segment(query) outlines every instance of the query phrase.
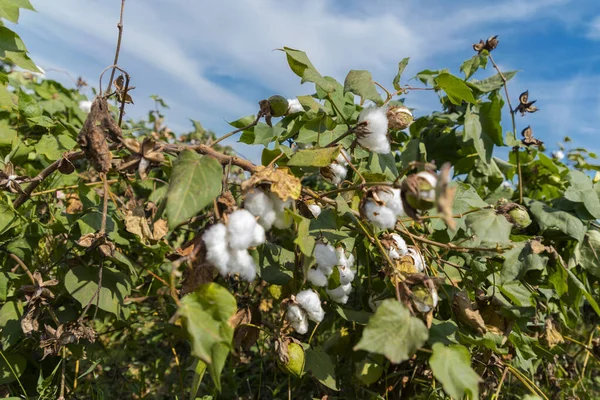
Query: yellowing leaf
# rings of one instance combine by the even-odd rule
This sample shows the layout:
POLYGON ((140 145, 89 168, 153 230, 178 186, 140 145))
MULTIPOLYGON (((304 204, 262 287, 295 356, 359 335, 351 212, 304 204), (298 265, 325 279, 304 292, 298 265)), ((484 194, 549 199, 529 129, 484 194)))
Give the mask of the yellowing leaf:
POLYGON ((288 168, 278 167, 280 168, 259 166, 256 173, 252 175, 249 179, 242 183, 242 190, 247 190, 248 188, 256 186, 260 184, 267 183, 271 183, 271 191, 277 195, 281 200, 285 201, 291 198, 295 200, 300 197, 302 186, 301 181, 290 173, 288 168))

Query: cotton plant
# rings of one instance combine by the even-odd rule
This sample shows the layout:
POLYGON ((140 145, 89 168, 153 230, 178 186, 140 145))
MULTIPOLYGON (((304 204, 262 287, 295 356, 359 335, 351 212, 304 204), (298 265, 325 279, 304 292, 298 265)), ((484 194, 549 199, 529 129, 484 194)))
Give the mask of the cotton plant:
POLYGON ((304 112, 304 109, 300 102, 297 98, 293 98, 295 99, 287 99, 288 103, 288 108, 287 113, 289 114, 293 114, 301 112, 304 112))
POLYGON ((337 185, 343 182, 347 174, 348 160, 351 160, 349 154, 343 149, 341 149, 340 152, 334 161, 329 164, 330 165, 321 169, 321 174, 325 180, 332 184, 337 185))
POLYGON ((370 222, 382 229, 393 229, 398 218, 406 216, 402 202, 400 189, 384 187, 373 191, 371 197, 368 197, 363 207, 363 213, 370 222))
POLYGON ((329 244, 321 243, 316 243, 314 253, 316 261, 316 267, 309 270, 307 274, 307 280, 317 287, 323 287, 327 286, 329 277, 337 267, 339 277, 340 285, 335 288, 325 290, 334 302, 345 304, 352 289, 351 284, 355 277, 354 261, 354 256, 351 254, 347 256, 342 246, 335 248, 329 244))
POLYGON ((308 331, 308 321, 311 320, 319 324, 323 319, 325 314, 322 308, 320 299, 317 293, 311 289, 307 289, 298 293, 295 297, 292 297, 291 301, 288 305, 286 315, 286 319, 297 333, 304 334, 308 331))
POLYGON ((263 188, 254 187, 247 192, 244 196, 244 209, 248 210, 253 215, 258 218, 258 222, 264 229, 268 231, 274 226, 279 229, 286 229, 291 225, 292 221, 291 217, 284 211, 292 206, 292 199, 284 201, 279 198, 275 193, 267 192, 263 188))
POLYGON ((224 278, 229 274, 236 274, 246 281, 253 281, 256 277, 256 267, 253 259, 247 249, 258 246, 266 241, 265 229, 261 225, 257 223, 256 218, 248 211, 244 209, 240 209, 230 213, 227 219, 227 224, 220 222, 212 226, 203 234, 202 238, 206 247, 206 260, 214 266, 224 278))

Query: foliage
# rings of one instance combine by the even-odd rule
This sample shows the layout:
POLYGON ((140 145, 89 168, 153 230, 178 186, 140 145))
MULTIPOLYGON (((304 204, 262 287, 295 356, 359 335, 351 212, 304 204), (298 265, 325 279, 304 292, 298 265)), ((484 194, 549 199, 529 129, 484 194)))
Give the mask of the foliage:
MULTIPOLYGON (((593 155, 582 149, 569 149, 565 162, 545 154, 543 145, 519 140, 507 85, 516 72, 500 72, 491 54, 498 44, 495 36, 475 46, 478 53, 460 66, 464 79, 444 70, 424 70, 415 75, 419 88, 401 84, 408 57, 400 61, 390 92, 366 70, 350 70, 343 84, 320 74, 304 51, 282 48, 293 73, 315 89, 314 95, 295 98, 280 120, 267 100, 260 101, 256 114, 230 123, 236 130, 219 138, 193 120, 193 132, 176 135, 164 124, 165 101, 153 95, 156 106, 145 120, 119 123, 128 95, 120 84, 104 92, 110 108, 89 110, 82 82, 72 89, 34 73, 36 68, 17 34, 2 26, 0 45, 3 69, 0 73, 0 298, 0 395, 15 398, 261 398, 397 399, 402 398, 594 398, 600 396, 598 323, 600 264, 600 184, 593 155), (262 166, 241 158, 218 142, 238 132, 241 142, 263 146, 262 166), (440 110, 414 119, 408 107, 413 89, 423 89, 440 98, 440 110), (357 144, 381 126, 392 152, 377 153, 357 144), (504 135, 501 116, 508 106, 513 130, 504 135), (91 155, 107 161, 107 171, 85 158, 91 155), (101 112, 105 121, 100 125, 89 119, 101 112), (490 77, 484 70, 490 64, 495 70, 490 77)), ((0 17, 17 23, 20 8, 33 9, 27 0, 0 0, 0 17)))

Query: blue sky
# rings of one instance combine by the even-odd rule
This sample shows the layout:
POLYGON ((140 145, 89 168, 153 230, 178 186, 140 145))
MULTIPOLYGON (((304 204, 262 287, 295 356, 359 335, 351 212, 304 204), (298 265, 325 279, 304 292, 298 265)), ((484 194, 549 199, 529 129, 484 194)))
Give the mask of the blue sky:
MULTIPOLYGON (((494 33, 499 35, 500 45, 494 52, 495 59, 503 70, 519 69, 520 73, 508 85, 514 103, 520 92, 529 89, 531 98, 538 100, 540 112, 517 119, 518 130, 532 124, 536 136, 545 141, 551 151, 566 134, 574 139, 573 145, 599 151, 600 147, 600 0, 533 0, 457 1, 425 0, 388 1, 277 0, 127 0, 123 41, 119 64, 133 76, 135 106, 128 107, 128 117, 141 117, 152 107, 151 94, 161 95, 171 107, 166 113, 168 123, 176 133, 190 130, 189 117, 198 120, 221 136, 230 130, 226 122, 256 112, 258 101, 275 93, 288 97, 315 92, 312 84, 300 85, 299 78, 289 70, 283 53, 272 50, 285 46, 305 50, 321 74, 332 76, 342 82, 349 69, 369 69, 377 81, 390 87, 400 58, 412 57, 404 76, 414 76, 419 70, 449 67, 457 75, 460 63, 473 55, 471 44, 494 33)), ((53 70, 66 71, 74 77, 81 76, 94 86, 102 69, 113 62, 120 0, 31 0, 38 13, 23 11, 15 30, 20 34, 37 64, 48 70, 48 77, 72 85, 67 75, 53 70)), ((439 107, 433 92, 413 92, 406 97, 406 104, 420 116, 439 107)), ((237 144, 238 152, 256 161, 261 148, 237 144)), ((493 74, 490 68, 477 78, 493 74)), ((502 124, 509 130, 508 114, 502 124)))

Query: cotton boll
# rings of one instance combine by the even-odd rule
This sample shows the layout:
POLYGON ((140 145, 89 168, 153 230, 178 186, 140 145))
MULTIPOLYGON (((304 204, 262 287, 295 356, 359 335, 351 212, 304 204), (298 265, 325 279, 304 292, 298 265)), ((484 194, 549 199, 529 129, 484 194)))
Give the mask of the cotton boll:
POLYGON ((288 199, 285 201, 281 200, 275 193, 269 193, 269 196, 273 204, 273 209, 277 212, 283 212, 286 208, 290 208, 292 204, 292 199, 288 199))
POLYGON ((320 268, 316 268, 318 269, 310 269, 307 274, 307 280, 313 284, 313 285, 318 287, 322 287, 326 286, 328 281, 327 277, 320 268))
POLYGON ((296 332, 300 334, 304 334, 307 333, 309 325, 308 320, 306 318, 302 320, 294 323, 291 323, 291 325, 296 332))
POLYGON ((397 219, 396 216, 392 210, 384 206, 377 205, 373 200, 369 199, 365 204, 364 209, 366 216, 371 222, 377 226, 382 229, 390 229, 394 228, 397 219))
POLYGON ((337 157, 336 160, 337 163, 342 166, 347 166, 348 164, 347 158, 349 161, 350 159, 350 155, 343 149, 341 149, 340 152, 337 157))
POLYGON ((565 156, 563 151, 561 150, 556 151, 552 152, 552 156, 554 159, 559 161, 563 159, 564 157, 565 156))
POLYGON ((385 154, 389 153, 391 151, 391 147, 389 141, 386 136, 377 135, 373 134, 368 134, 368 135, 358 138, 358 142, 362 147, 367 149, 376 153, 385 154))
POLYGON ((322 210, 320 206, 316 204, 309 204, 307 207, 313 216, 316 218, 321 214, 322 210))
POLYGON ((250 247, 255 247, 259 245, 264 243, 266 240, 266 235, 265 230, 260 224, 256 224, 254 228, 253 237, 253 239, 250 245, 250 247))
POLYGON ((228 264, 230 260, 230 253, 227 244, 227 229, 225 225, 221 223, 218 223, 209 228, 203 235, 202 238, 206 247, 206 260, 216 268, 220 273, 223 276, 227 275, 229 271, 228 264))
POLYGON ((259 218, 258 222, 264 229, 269 230, 272 226, 276 218, 276 214, 274 210, 274 206, 270 197, 260 189, 255 188, 247 193, 244 198, 244 208, 250 212, 255 216, 259 218))
POLYGON ((315 291, 309 289, 299 292, 296 296, 296 302, 305 310, 307 314, 309 319, 313 321, 318 323, 322 321, 324 317, 324 312, 321 306, 321 302, 319 296, 315 291))
POLYGON ((288 114, 292 114, 300 112, 304 112, 304 108, 303 107, 297 98, 293 98, 295 99, 287 99, 288 103, 288 108, 287 112, 288 114))
POLYGON ((86 101, 80 101, 78 105, 81 111, 88 113, 91 111, 92 101, 88 100, 84 100, 86 101))
POLYGON ((430 184, 433 189, 425 191, 420 191, 419 195, 421 199, 426 201, 433 202, 435 201, 435 188, 437 184, 437 177, 429 172, 423 171, 418 173, 417 172, 417 177, 423 178, 430 184))
POLYGON ((400 189, 398 189, 394 188, 393 190, 392 188, 392 197, 389 202, 387 202, 386 206, 392 210, 396 215, 398 217, 405 217, 406 215, 405 211, 404 210, 402 201, 401 197, 401 193, 400 189))
POLYGON ((292 216, 285 212, 276 212, 276 217, 274 222, 274 226, 278 229, 285 229, 289 228, 292 224, 293 221, 292 216))
POLYGON ((368 107, 362 110, 359 115, 358 122, 367 122, 367 129, 371 136, 372 135, 386 136, 388 131, 388 121, 385 108, 368 107))
POLYGON ((423 271, 425 267, 425 261, 421 253, 416 250, 412 248, 408 248, 408 254, 411 256, 414 261, 414 265, 418 273, 419 272, 423 272, 423 271))
POLYGON ((398 259, 402 256, 408 254, 408 249, 405 241, 399 235, 395 233, 391 235, 394 242, 395 246, 391 246, 389 250, 389 255, 391 259, 398 259))
POLYGON ((295 304, 289 304, 286 314, 286 318, 297 332, 301 334, 305 334, 308 330, 308 322, 306 312, 299 306, 295 304))
POLYGON ((251 246, 254 239, 254 231, 257 224, 255 217, 248 211, 244 209, 240 209, 235 211, 229 215, 227 229, 230 249, 246 249, 251 246))
POLYGON ((253 281, 256 277, 256 269, 254 261, 252 257, 248 251, 244 249, 240 250, 231 250, 231 256, 228 265, 229 271, 232 273, 237 273, 243 279, 249 282, 253 281))
POLYGON ((324 176, 327 181, 335 185, 341 184, 347 175, 347 171, 346 167, 341 165, 337 163, 331 163, 328 168, 329 168, 330 176, 324 176))
POLYGON ((355 275, 353 271, 349 267, 338 265, 337 267, 339 271, 340 282, 342 285, 346 285, 350 283, 354 280, 355 275))
POLYGON ((334 302, 342 304, 346 304, 350 296, 348 296, 352 289, 351 284, 347 284, 345 285, 341 285, 336 288, 332 290, 327 289, 326 292, 334 302))
POLYGON ((321 243, 316 243, 314 250, 314 255, 317 264, 322 270, 326 275, 330 275, 333 267, 338 264, 338 259, 335 250, 332 245, 321 243))

